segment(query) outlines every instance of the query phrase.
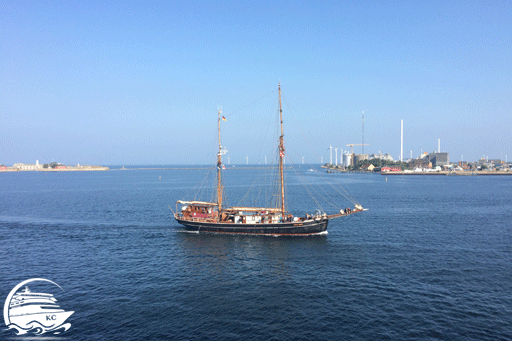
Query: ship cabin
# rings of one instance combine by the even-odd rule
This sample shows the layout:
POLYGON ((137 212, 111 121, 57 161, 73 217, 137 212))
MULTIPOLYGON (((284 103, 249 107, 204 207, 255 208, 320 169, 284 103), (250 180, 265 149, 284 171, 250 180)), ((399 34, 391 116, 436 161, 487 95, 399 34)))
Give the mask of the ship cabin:
POLYGON ((216 209, 217 205, 216 203, 203 202, 199 201, 181 201, 181 200, 176 203, 182 204, 181 211, 182 218, 186 220, 210 220, 217 219, 218 214, 216 209))
POLYGON ((282 216, 279 210, 275 208, 237 207, 232 207, 222 211, 221 218, 221 222, 241 224, 278 223, 282 221, 281 218, 282 216))

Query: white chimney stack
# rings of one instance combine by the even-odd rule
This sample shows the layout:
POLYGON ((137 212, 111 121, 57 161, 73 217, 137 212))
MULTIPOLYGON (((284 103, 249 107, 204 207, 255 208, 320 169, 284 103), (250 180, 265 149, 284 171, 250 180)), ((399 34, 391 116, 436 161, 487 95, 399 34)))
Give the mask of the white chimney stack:
POLYGON ((400 159, 401 163, 403 160, 403 120, 401 120, 401 144, 400 159))

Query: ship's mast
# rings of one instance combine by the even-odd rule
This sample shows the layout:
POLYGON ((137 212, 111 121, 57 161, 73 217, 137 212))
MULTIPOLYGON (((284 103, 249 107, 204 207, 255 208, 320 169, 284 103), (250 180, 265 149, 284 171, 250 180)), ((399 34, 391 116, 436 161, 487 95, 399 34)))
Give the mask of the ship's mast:
POLYGON ((284 183, 283 164, 285 152, 284 144, 283 121, 282 114, 281 95, 280 82, 279 84, 279 104, 280 118, 281 134, 279 138, 279 165, 280 171, 281 193, 281 209, 283 217, 285 213, 285 206, 284 183))
POLYGON ((217 195, 218 211, 219 219, 220 221, 220 217, 222 205, 222 193, 221 172, 222 162, 221 157, 222 153, 221 146, 221 134, 220 130, 221 118, 222 109, 221 108, 218 112, 218 136, 219 148, 217 162, 217 195))

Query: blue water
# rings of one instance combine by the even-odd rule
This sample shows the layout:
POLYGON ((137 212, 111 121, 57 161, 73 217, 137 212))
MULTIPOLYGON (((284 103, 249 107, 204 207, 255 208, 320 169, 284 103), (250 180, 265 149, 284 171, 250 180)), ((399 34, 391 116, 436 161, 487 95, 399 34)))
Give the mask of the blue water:
MULTIPOLYGON (((0 300, 2 304, 13 287, 26 279, 41 277, 57 282, 64 290, 56 293, 61 308, 76 311, 68 320, 72 327, 66 332, 51 338, 77 340, 449 340, 511 340, 512 333, 512 177, 387 176, 368 174, 330 174, 306 171, 308 167, 298 171, 309 183, 322 187, 324 176, 340 184, 369 211, 330 222, 327 235, 308 237, 268 237, 190 234, 182 232, 167 205, 174 209, 174 201, 188 197, 203 179, 207 170, 166 169, 95 172, 34 172, 0 173, 0 300)), ((255 174, 254 170, 233 169, 225 171, 227 196, 234 200, 243 197, 255 174)), ((287 169, 289 207, 300 212, 315 212, 296 175, 287 169)), ((1 323, 0 339, 22 339, 1 323)))

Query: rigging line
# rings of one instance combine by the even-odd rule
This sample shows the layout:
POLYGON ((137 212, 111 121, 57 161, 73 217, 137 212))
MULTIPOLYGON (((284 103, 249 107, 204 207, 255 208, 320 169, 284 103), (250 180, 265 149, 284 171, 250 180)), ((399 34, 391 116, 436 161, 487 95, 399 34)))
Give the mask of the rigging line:
POLYGON ((274 92, 276 91, 274 90, 272 90, 272 91, 263 96, 248 104, 228 114, 224 115, 224 117, 229 117, 242 110, 250 106, 268 96, 274 92))
POLYGON ((341 184, 338 184, 341 189, 345 192, 345 194, 341 192, 334 186, 332 182, 330 182, 321 174, 320 173, 320 178, 327 184, 332 187, 332 188, 346 199, 352 203, 354 204, 358 204, 357 200, 354 199, 345 189, 341 184))
MULTIPOLYGON (((272 110, 269 111, 268 118, 264 136, 262 141, 268 141, 266 136, 269 136, 269 132, 272 124, 272 119, 274 116, 275 109, 275 105, 272 105, 272 110)), ((272 173, 271 169, 270 171, 266 171, 259 174, 263 174, 261 176, 255 177, 255 183, 258 179, 260 182, 258 188, 258 194, 257 198, 260 198, 262 193, 262 183, 265 183, 264 180, 268 180, 266 177, 271 173, 272 173)), ((261 157, 263 153, 264 143, 260 144, 260 149, 258 153, 258 160, 261 160, 261 157)))
MULTIPOLYGON (((317 206, 318 207, 323 211, 325 211, 322 206, 311 193, 308 188, 308 185, 310 184, 306 184, 304 180, 305 180, 302 176, 298 174, 294 166, 292 168, 294 172, 302 183, 302 184, 310 196, 317 206)), ((293 158, 289 158, 291 163, 294 164, 295 164, 292 159, 293 158)), ((311 185, 310 186, 313 188, 311 185)))
MULTIPOLYGON (((336 208, 340 208, 335 202, 331 195, 330 195, 321 187, 320 187, 325 194, 330 200, 329 200, 322 195, 318 190, 316 190, 314 186, 310 185, 315 191, 320 196, 328 203, 332 206, 336 208)), ((354 204, 357 204, 357 201, 351 197, 341 185, 340 187, 345 191, 346 195, 342 193, 335 188, 334 188, 332 184, 326 181, 326 180, 320 173, 320 177, 336 191, 343 197, 354 204)), ((293 152, 299 156, 297 152, 293 149, 292 148, 292 152, 293 152)))
MULTIPOLYGON (((193 196, 194 200, 200 199, 201 197, 206 198, 207 194, 205 188, 205 183, 209 181, 213 168, 208 168, 208 169, 202 182, 193 188, 191 192, 195 195, 193 196)), ((208 153, 206 158, 204 159, 209 160, 212 158, 212 154, 208 153)), ((204 164, 210 164, 210 162, 208 162, 204 164)))
MULTIPOLYGON (((301 128, 301 127, 300 123, 298 126, 301 133, 305 139, 308 145, 312 151, 318 159, 318 160, 322 159, 320 157, 315 151, 312 147, 307 136, 301 128)), ((286 100, 287 99, 283 97, 283 99, 291 114, 292 110, 290 106, 286 100)))
POLYGON ((329 185, 340 194, 348 200, 354 204, 359 204, 359 202, 353 198, 341 184, 338 184, 339 188, 341 188, 345 194, 341 193, 336 187, 334 187, 333 183, 328 181, 324 176, 325 175, 320 174, 320 177, 329 185))
POLYGON ((239 200, 239 206, 243 206, 242 205, 241 203, 245 202, 251 192, 255 189, 253 188, 258 187, 257 199, 258 201, 261 196, 262 198, 262 191, 263 183, 266 183, 270 176, 268 175, 273 172, 272 171, 273 167, 270 164, 270 168, 266 167, 264 167, 265 171, 259 172, 258 172, 260 175, 254 177, 252 182, 251 184, 245 193, 239 200))
MULTIPOLYGON (((271 176, 275 171, 272 170, 273 163, 271 162, 269 171, 259 172, 260 175, 255 177, 251 185, 246 192, 245 195, 240 198, 240 204, 246 201, 250 193, 253 192, 255 187, 258 187, 258 192, 255 200, 261 200, 262 202, 266 199, 262 196, 268 197, 268 190, 262 194, 263 183, 266 183, 265 180, 269 180, 271 176)), ((268 117, 269 115, 268 123, 265 130, 263 141, 267 141, 267 137, 271 128, 275 110, 276 109, 275 105, 272 105, 273 109, 269 111, 268 117)), ((264 144, 261 144, 257 159, 260 160, 263 153, 264 144)))
POLYGON ((330 186, 339 193, 345 197, 354 204, 360 204, 343 188, 340 184, 340 188, 346 193, 346 197, 344 194, 337 190, 337 188, 333 186, 335 185, 329 183, 330 186))
POLYGON ((194 197, 194 200, 198 200, 198 196, 200 198, 199 194, 204 188, 205 183, 209 180, 210 176, 211 169, 209 169, 204 178, 202 182, 197 186, 194 197))
POLYGON ((252 190, 256 185, 257 179, 259 177, 255 177, 253 182, 252 183, 249 187, 245 194, 240 198, 238 206, 243 206, 242 203, 244 203, 247 198, 252 190))
POLYGON ((333 183, 328 181, 324 176, 325 175, 320 174, 320 178, 327 184, 332 187, 332 188, 346 199, 352 203, 355 204, 359 204, 345 189, 341 184, 338 184, 341 189, 345 192, 345 194, 339 191, 333 184, 333 183))
MULTIPOLYGON (((336 203, 335 199, 321 186, 319 186, 319 187, 331 201, 330 201, 325 198, 323 199, 326 200, 328 202, 334 207, 338 209, 342 208, 338 205, 336 203)), ((350 201, 348 198, 342 195, 346 199, 350 201)), ((320 196, 322 195, 320 194, 319 194, 320 196)))
MULTIPOLYGON (((358 203, 341 185, 342 184, 339 184, 340 188, 346 193, 346 196, 344 195, 340 192, 338 190, 338 193, 342 194, 345 198, 351 202, 355 204, 359 204, 358 203)), ((315 155, 320 159, 319 155, 318 155, 312 147, 307 137, 307 136, 301 128, 301 127, 299 124, 299 129, 304 137, 310 148, 315 155)), ((286 100, 287 99, 283 97, 283 99, 290 112, 292 111, 290 107, 290 106, 286 100)), ((330 185, 334 188, 334 187, 331 183, 330 185)))
MULTIPOLYGON (((319 196, 327 203, 333 207, 339 209, 340 209, 340 206, 336 204, 335 200, 321 187, 319 186, 320 189, 325 193, 327 197, 323 196, 316 188, 316 187, 308 183, 306 179, 300 175, 298 174, 296 175, 300 178, 303 183, 304 187, 310 186, 315 192, 319 196), (306 183, 303 182, 305 181, 306 183)), ((320 205, 314 196, 310 194, 312 198, 322 210, 324 210, 322 206, 320 205)), ((295 152, 294 149, 293 152, 295 152)))
POLYGON ((245 193, 239 200, 238 206, 243 206, 242 203, 244 203, 256 186, 258 188, 258 192, 256 196, 255 202, 261 202, 263 207, 269 204, 267 203, 263 204, 268 196, 268 190, 265 191, 267 192, 262 194, 263 184, 267 184, 271 173, 275 172, 274 168, 271 164, 270 168, 266 166, 264 169, 266 170, 263 175, 254 177, 254 180, 245 193))

